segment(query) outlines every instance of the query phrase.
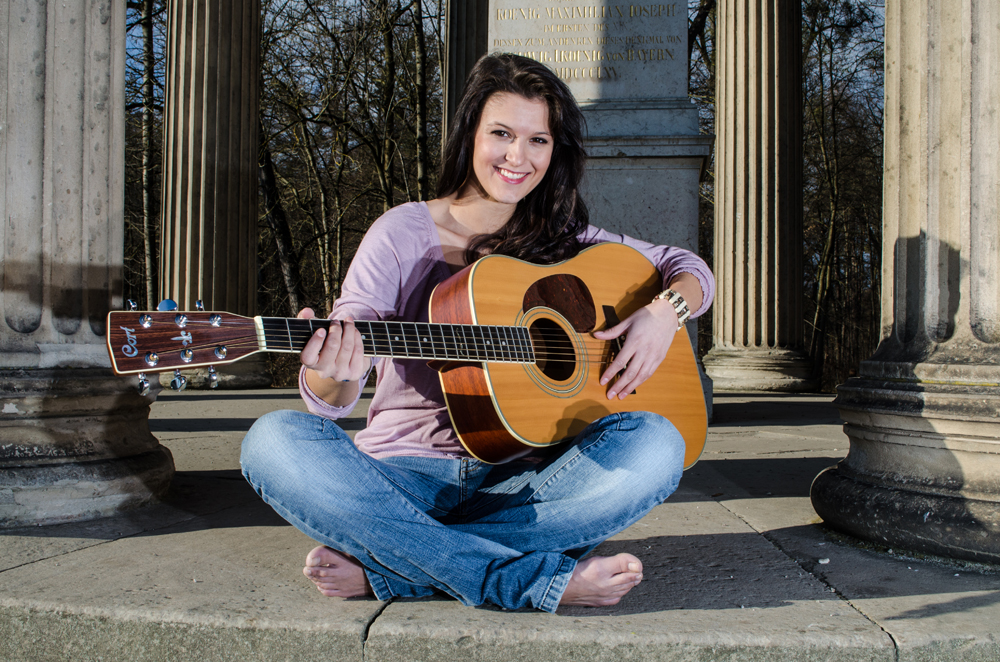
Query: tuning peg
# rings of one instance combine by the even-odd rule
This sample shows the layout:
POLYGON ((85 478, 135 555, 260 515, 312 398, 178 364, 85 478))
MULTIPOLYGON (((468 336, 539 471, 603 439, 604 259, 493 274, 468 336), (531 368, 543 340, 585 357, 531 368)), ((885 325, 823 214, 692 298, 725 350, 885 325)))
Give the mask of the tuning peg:
POLYGON ((170 384, 170 388, 178 392, 183 390, 186 386, 188 381, 186 377, 182 375, 180 369, 175 370, 173 378, 171 380, 170 384))
POLYGON ((218 387, 219 381, 218 374, 214 366, 209 366, 208 371, 209 387, 213 389, 218 387))
POLYGON ((178 309, 178 306, 176 302, 170 299, 163 299, 157 306, 157 311, 173 311, 178 309))
POLYGON ((200 311, 204 311, 205 309, 202 299, 201 301, 200 299, 195 302, 195 306, 196 310, 200 311))
POLYGON ((137 309, 137 304, 134 300, 130 299, 129 299, 127 300, 126 301, 126 306, 128 311, 136 311, 137 309))
POLYGON ((150 390, 150 383, 145 373, 138 373, 138 383, 137 388, 138 392, 141 396, 145 396, 149 394, 150 390))

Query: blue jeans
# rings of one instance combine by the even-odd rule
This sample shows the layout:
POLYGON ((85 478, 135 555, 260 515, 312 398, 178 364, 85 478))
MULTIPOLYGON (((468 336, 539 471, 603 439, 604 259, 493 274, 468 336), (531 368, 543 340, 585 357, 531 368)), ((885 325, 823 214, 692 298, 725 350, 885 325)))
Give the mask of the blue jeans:
POLYGON ((487 602, 509 609, 530 606, 554 613, 578 560, 604 540, 634 523, 676 489, 683 469, 684 442, 672 424, 661 416, 643 412, 610 415, 591 424, 573 441, 559 447, 541 462, 517 461, 495 466, 469 459, 394 457, 377 460, 359 451, 334 421, 302 412, 280 411, 265 415, 255 423, 243 441, 241 460, 244 475, 261 497, 295 527, 320 543, 355 557, 364 568, 377 599, 426 596, 441 591, 471 606, 487 602))

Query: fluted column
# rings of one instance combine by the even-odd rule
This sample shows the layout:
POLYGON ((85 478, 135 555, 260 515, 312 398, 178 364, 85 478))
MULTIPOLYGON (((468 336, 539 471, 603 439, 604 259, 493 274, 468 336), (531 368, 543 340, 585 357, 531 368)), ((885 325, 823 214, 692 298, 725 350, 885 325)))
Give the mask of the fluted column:
POLYGON ((773 390, 800 391, 815 388, 810 365, 803 353, 802 302, 802 266, 801 27, 801 3, 796 0, 720 0, 718 5, 717 92, 716 100, 715 273, 719 290, 714 305, 713 346, 703 363, 717 390, 773 390))
POLYGON ((1000 5, 982 1, 906 0, 895 0, 886 7, 885 145, 882 340, 874 355, 860 366, 859 376, 841 385, 837 400, 851 446, 846 460, 819 475, 811 488, 814 507, 831 527, 890 546, 979 561, 1000 562, 1000 151, 1000 5))
POLYGON ((445 129, 442 133, 445 140, 447 133, 447 127, 454 115, 469 73, 477 60, 488 51, 488 26, 489 0, 447 0, 446 29, 446 57, 444 95, 445 129))
POLYGON ((106 348, 106 316, 110 306, 121 307, 123 251, 125 3, 115 0, 57 3, 12 0, 0 10, 0 245, 0 314, 0 527, 41 524, 98 517, 149 501, 166 489, 174 470, 170 454, 150 433, 148 425, 149 399, 137 395, 133 382, 112 376, 106 348))
MULTIPOLYGON (((250 316, 256 313, 257 281, 258 95, 261 12, 259 0, 170 0, 168 7, 167 81, 166 85, 160 290, 163 297, 175 300, 181 309, 191 310, 200 299, 206 308, 250 316)), ((251 359, 223 370, 222 382, 231 386, 263 386, 269 381, 259 360, 251 359)))

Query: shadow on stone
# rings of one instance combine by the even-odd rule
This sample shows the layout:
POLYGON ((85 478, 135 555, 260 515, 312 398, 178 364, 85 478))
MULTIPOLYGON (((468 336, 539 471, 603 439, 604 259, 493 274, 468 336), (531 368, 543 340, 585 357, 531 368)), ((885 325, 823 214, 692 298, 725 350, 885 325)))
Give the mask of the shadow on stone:
POLYGON ((696 492, 680 494, 671 497, 671 502, 681 498, 688 501, 713 501, 717 498, 759 498, 808 497, 814 476, 837 463, 841 457, 766 457, 750 459, 703 460, 687 471, 682 478, 681 487, 688 487, 699 482, 696 492), (717 472, 747 492, 738 495, 712 492, 710 485, 702 485, 700 479, 707 468, 705 480, 711 481, 711 471, 717 472))
POLYGON ((726 397, 747 398, 743 402, 718 401, 714 404, 711 428, 725 427, 733 425, 744 426, 762 422, 775 426, 812 425, 840 424, 841 420, 838 409, 829 402, 829 397, 825 395, 815 395, 768 393, 766 399, 762 398, 760 393, 738 393, 726 392, 726 397))

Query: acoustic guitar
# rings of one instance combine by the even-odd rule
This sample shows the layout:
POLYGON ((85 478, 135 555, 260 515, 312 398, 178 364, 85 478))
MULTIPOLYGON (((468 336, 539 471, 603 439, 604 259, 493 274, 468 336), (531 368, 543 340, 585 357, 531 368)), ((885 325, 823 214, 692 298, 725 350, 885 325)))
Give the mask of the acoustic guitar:
MULTIPOLYGON (((475 457, 489 463, 503 463, 574 437, 593 421, 616 411, 651 411, 665 416, 676 426, 686 443, 685 468, 692 466, 703 450, 707 432, 706 410, 700 378, 688 334, 679 331, 659 369, 624 400, 609 400, 599 378, 621 347, 622 338, 605 342, 590 335, 593 330, 611 327, 651 301, 662 288, 661 276, 653 264, 632 248, 613 242, 589 247, 570 260, 552 265, 535 265, 505 256, 486 256, 435 287, 430 300, 429 322, 357 321, 366 356, 422 360, 438 371, 452 424, 464 447, 475 457)), ((108 348, 114 371, 121 375, 166 371, 227 364, 258 352, 300 352, 317 329, 329 327, 330 320, 262 317, 249 318, 223 312, 131 311, 108 314, 108 348)))

